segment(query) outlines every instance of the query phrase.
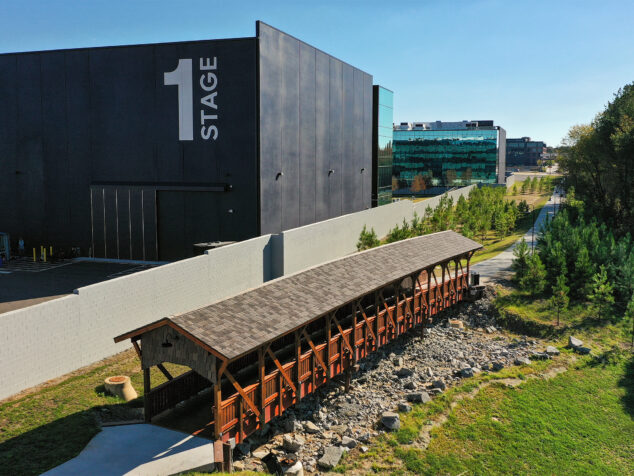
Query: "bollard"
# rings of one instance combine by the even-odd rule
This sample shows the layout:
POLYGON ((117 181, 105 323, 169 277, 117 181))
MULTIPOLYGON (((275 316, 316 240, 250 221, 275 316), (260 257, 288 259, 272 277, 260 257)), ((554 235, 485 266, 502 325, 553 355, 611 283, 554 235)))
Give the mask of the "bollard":
POLYGON ((52 258, 53 254, 53 248, 51 245, 49 249, 50 250, 49 254, 49 258, 52 258))
POLYGON ((33 261, 35 262, 37 261, 36 256, 36 250, 34 246, 33 251, 33 261))

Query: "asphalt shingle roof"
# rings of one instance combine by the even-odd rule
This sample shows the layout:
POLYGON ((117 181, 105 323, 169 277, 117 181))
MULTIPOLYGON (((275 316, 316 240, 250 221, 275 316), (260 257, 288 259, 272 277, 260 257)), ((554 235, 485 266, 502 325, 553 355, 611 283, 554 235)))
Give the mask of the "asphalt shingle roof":
POLYGON ((229 359, 240 356, 364 295, 400 278, 405 277, 421 269, 481 248, 480 244, 452 231, 445 231, 393 243, 323 264, 289 276, 280 278, 253 289, 193 311, 170 317, 171 321, 229 359))

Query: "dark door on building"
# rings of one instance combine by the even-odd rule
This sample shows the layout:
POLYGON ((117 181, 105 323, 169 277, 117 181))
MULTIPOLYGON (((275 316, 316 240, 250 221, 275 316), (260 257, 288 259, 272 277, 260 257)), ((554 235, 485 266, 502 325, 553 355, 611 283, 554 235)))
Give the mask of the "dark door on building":
POLYGON ((202 191, 157 191, 157 222, 159 257, 160 261, 171 261, 193 256, 194 252, 193 245, 197 243, 220 240, 219 202, 217 193, 202 191))

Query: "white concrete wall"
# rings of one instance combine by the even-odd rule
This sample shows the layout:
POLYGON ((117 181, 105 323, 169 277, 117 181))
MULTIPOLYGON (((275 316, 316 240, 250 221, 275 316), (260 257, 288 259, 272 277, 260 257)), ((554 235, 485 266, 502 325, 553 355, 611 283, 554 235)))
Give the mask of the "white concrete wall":
MULTIPOLYGON (((383 237, 396 225, 400 225, 404 219, 411 220, 415 211, 422 216, 427 205, 435 207, 440 199, 436 197, 416 204, 406 200, 294 229, 275 235, 267 235, 209 251, 204 255, 172 263, 77 289, 73 295, 0 315, 0 400, 23 390, 95 362, 127 348, 130 342, 114 344, 115 336, 167 316, 192 310, 257 286, 268 280, 353 253, 363 226, 374 229, 379 237, 383 237)), ((462 194, 468 194, 471 186, 450 193, 455 201, 462 194)))
MULTIPOLYGON (((274 262, 274 276, 280 276, 290 274, 321 263, 342 257, 355 252, 360 233, 365 225, 369 231, 373 227, 379 239, 386 236, 393 227, 402 223, 403 219, 410 221, 413 217, 414 212, 422 217, 428 205, 435 209, 442 197, 438 196, 416 203, 409 200, 405 200, 301 227, 285 231, 274 237, 276 251, 273 256, 274 262)), ((462 194, 467 197, 469 191, 477 185, 473 185, 452 191, 448 195, 454 199, 454 204, 462 194)))
POLYGON ((166 316, 195 309, 261 284, 271 278, 270 244, 271 236, 267 235, 210 251, 203 255, 77 289, 73 295, 0 315, 0 400, 25 389, 62 375, 129 348, 129 342, 114 344, 113 337, 166 316))

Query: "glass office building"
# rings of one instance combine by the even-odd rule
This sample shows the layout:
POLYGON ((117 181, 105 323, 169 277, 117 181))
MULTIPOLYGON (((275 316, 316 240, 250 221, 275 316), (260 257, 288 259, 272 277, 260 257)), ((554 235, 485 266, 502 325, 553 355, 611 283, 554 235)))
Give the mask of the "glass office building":
POLYGON ((542 141, 532 141, 530 137, 523 137, 521 138, 509 138, 506 142, 507 147, 506 160, 507 165, 512 166, 538 166, 538 161, 543 160, 543 156, 546 151, 546 144, 542 141))
POLYGON ((377 206, 391 203, 392 197, 393 129, 393 92, 378 85, 373 85, 373 175, 372 206, 377 206))
POLYGON ((393 182, 393 194, 405 196, 416 195, 420 196, 440 194, 452 188, 482 183, 487 184, 505 183, 505 172, 506 134, 503 128, 493 125, 493 121, 468 121, 445 123, 438 121, 434 123, 404 123, 394 127, 393 182))

